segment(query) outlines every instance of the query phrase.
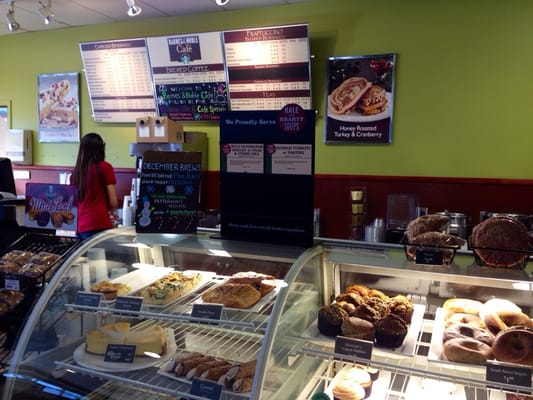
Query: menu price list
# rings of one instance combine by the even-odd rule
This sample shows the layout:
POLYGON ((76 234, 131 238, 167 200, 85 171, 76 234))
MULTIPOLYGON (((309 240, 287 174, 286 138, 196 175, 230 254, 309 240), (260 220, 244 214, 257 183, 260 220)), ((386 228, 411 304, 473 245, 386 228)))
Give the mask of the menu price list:
POLYGON ((155 115, 156 110, 149 62, 145 38, 99 42, 89 42, 81 43, 80 47, 86 79, 89 89, 94 118, 98 122, 133 122, 139 114, 155 115))
POLYGON ((290 103, 298 104, 305 109, 311 109, 311 101, 309 59, 308 26, 304 25, 266 28, 224 32, 224 45, 228 75, 228 84, 231 109, 240 111, 251 110, 268 110, 279 109, 290 103))

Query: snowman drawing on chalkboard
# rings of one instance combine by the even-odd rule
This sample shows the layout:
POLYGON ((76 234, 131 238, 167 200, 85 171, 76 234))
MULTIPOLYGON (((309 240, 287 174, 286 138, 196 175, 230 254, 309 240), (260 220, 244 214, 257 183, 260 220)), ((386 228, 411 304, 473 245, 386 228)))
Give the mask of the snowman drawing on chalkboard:
POLYGON ((143 199, 143 207, 140 213, 140 215, 139 224, 143 227, 149 226, 151 224, 151 220, 150 216, 151 214, 150 201, 148 197, 149 196, 144 196, 143 199))

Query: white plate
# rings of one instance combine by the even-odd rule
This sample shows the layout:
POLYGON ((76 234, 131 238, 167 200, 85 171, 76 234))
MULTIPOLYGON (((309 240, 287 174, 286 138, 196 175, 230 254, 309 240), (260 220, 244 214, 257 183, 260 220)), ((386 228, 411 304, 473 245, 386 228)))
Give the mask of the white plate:
MULTIPOLYGON (((199 290, 211 280, 216 274, 212 272, 207 271, 193 270, 186 270, 185 272, 196 272, 200 274, 200 281, 198 285, 190 291, 179 297, 165 304, 161 305, 152 304, 143 302, 143 307, 150 309, 159 309, 166 308, 174 304, 178 301, 183 297, 187 296, 199 290)), ((171 272, 174 272, 173 268, 171 272)), ((146 285, 146 287, 150 285, 146 285)))
POLYGON ((167 349, 166 353, 159 358, 154 358, 143 356, 136 356, 133 363, 113 362, 108 362, 104 361, 104 355, 99 355, 88 353, 85 350, 86 343, 83 343, 77 347, 73 354, 73 358, 80 366, 91 369, 106 372, 117 372, 138 370, 154 366, 159 363, 163 363, 167 361, 175 354, 177 347, 174 336, 174 332, 171 328, 166 328, 167 344, 166 342, 167 349))
MULTIPOLYGON (((259 313, 270 301, 276 297, 279 292, 280 288, 287 285, 285 281, 281 280, 274 280, 275 286, 274 290, 271 291, 259 299, 259 301, 252 306, 248 308, 244 308, 224 307, 225 310, 233 310, 246 311, 250 312, 259 313)), ((201 297, 200 297, 193 302, 195 304, 214 304, 212 303, 207 303, 203 301, 201 297)), ((224 284, 223 280, 220 284, 224 284)))
MULTIPOLYGON (((425 309, 425 305, 421 304, 415 304, 412 319, 406 336, 402 345, 397 348, 389 348, 379 347, 376 343, 373 350, 375 351, 412 356, 414 355, 418 336, 422 325, 425 309)), ((318 330, 317 318, 315 319, 311 325, 302 333, 301 337, 322 344, 330 344, 333 348, 335 343, 335 338, 324 335, 318 330)))
POLYGON ((463 385, 459 385, 451 382, 441 381, 434 379, 411 376, 408 383, 405 393, 405 400, 416 400, 428 398, 434 400, 466 400, 466 394, 463 385))
MULTIPOLYGON (((380 370, 379 378, 372 383, 372 389, 371 393, 369 397, 365 398, 365 400, 379 400, 384 399, 387 393, 390 382, 391 375, 389 371, 380 370)), ((351 368, 351 366, 344 366, 340 371, 331 381, 324 392, 332 399, 334 398, 332 391, 332 389, 337 382, 339 378, 341 373, 346 369, 351 368)))
POLYGON ((353 110, 346 114, 339 115, 331 112, 329 104, 329 95, 328 98, 328 117, 344 122, 372 122, 382 120, 390 117, 391 113, 391 106, 392 108, 391 97, 392 97, 390 92, 386 92, 386 96, 388 101, 387 109, 377 114, 371 115, 364 115, 357 111, 353 110))

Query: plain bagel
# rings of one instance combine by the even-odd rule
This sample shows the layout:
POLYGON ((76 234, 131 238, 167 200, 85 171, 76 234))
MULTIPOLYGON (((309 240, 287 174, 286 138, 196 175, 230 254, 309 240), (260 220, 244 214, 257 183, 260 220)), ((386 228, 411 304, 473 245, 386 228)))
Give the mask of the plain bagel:
POLYGON ((525 365, 533 366, 533 330, 528 328, 520 327, 512 327, 499 332, 496 336, 492 348, 495 359, 499 361, 525 365))
POLYGON ((493 355, 491 346, 477 340, 470 338, 454 338, 445 342, 443 346, 444 354, 449 361, 471 364, 481 365, 485 365, 487 360, 493 358, 493 355))

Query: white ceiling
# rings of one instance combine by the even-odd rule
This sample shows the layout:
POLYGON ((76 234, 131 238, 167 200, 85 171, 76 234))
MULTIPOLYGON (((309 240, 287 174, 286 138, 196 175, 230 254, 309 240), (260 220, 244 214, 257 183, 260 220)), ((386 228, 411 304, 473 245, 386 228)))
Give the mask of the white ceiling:
MULTIPOLYGON (((55 18, 49 25, 45 24, 38 10, 41 6, 38 0, 14 0, 13 3, 15 20, 20 24, 20 30, 16 32, 9 31, 5 17, 9 9, 10 0, 0 0, 0 35, 13 35, 19 33, 58 29, 67 27, 108 23, 126 20, 154 18, 202 13, 221 12, 247 8, 271 6, 308 1, 311 0, 230 0, 226 6, 218 6, 214 0, 135 0, 136 4, 142 8, 142 14, 130 18, 127 13, 127 0, 52 0, 52 8, 55 18)), ((41 0, 45 5, 47 0, 41 0)))

